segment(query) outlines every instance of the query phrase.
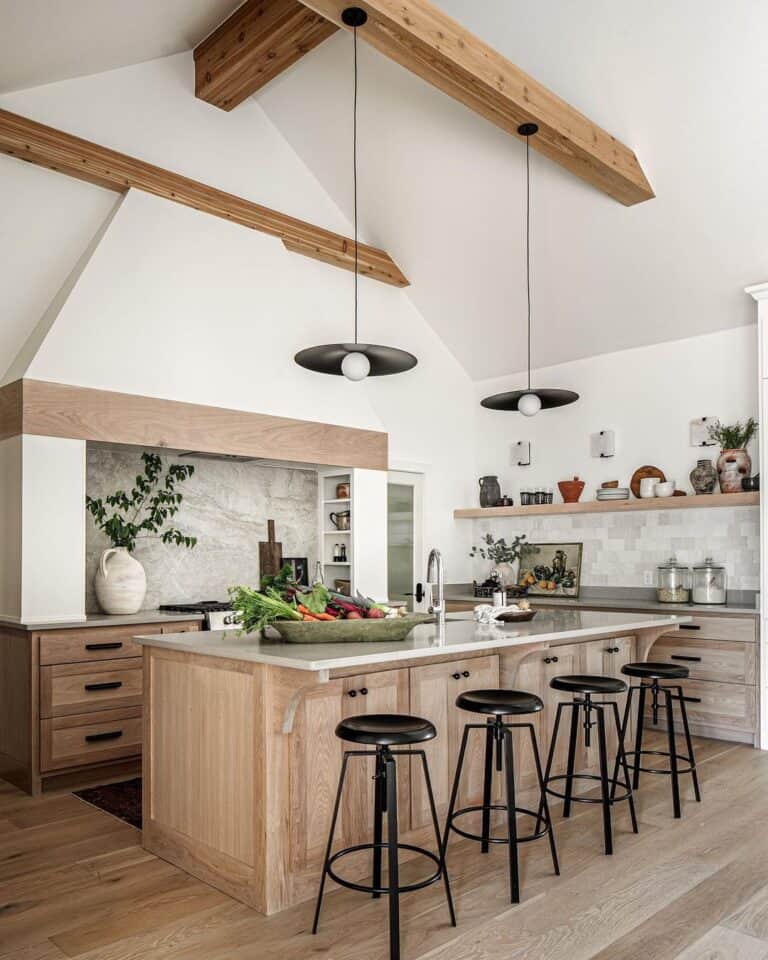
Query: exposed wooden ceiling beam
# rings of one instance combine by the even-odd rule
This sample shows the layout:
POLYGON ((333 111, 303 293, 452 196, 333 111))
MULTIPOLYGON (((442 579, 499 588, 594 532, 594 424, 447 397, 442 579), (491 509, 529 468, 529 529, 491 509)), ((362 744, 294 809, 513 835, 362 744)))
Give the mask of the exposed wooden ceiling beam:
POLYGON ((344 29, 341 19, 342 10, 351 5, 362 7, 368 14, 368 22, 359 29, 359 37, 390 58, 508 132, 518 136, 517 129, 523 123, 533 122, 539 125, 539 133, 530 139, 532 147, 625 205, 632 205, 652 198, 654 194, 633 151, 517 67, 426 0, 340 0, 301 0, 305 5, 344 29))
MULTIPOLYGON (((0 110, 0 152, 121 193, 132 187, 279 238, 288 250, 349 270, 354 270, 354 240, 218 189, 4 110, 0 110)), ((359 268, 361 275, 399 287, 407 286, 409 282, 386 252, 370 246, 359 244, 359 268)))
POLYGON ((297 0, 248 0, 194 50, 196 96, 226 111, 232 109, 338 30, 337 26, 307 7, 297 0))

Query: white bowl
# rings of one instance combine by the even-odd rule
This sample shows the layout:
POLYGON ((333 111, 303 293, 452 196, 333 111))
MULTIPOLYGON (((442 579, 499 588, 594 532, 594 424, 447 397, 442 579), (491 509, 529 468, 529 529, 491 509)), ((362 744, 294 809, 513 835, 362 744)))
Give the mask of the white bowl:
POLYGON ((661 482, 655 485, 655 497, 670 497, 674 494, 676 487, 676 482, 673 480, 661 482))

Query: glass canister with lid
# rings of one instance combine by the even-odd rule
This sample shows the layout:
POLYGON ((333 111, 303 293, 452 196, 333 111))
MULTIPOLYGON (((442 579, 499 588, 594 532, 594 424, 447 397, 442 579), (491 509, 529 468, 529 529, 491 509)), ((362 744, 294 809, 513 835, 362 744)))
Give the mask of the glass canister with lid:
POLYGON ((657 568, 657 598, 660 603, 690 603, 691 592, 690 588, 691 580, 691 572, 689 567, 677 561, 677 557, 672 556, 668 561, 657 568))
POLYGON ((726 568, 722 565, 715 563, 712 558, 706 558, 702 564, 693 567, 693 603, 706 605, 725 604, 727 599, 727 575, 726 568))

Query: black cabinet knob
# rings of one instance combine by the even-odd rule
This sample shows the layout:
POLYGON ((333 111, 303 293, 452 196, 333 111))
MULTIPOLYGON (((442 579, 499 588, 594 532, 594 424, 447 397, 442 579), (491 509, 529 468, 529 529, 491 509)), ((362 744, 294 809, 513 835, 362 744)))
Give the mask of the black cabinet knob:
POLYGON ((470 676, 470 672, 466 670, 462 672, 462 676, 465 678, 471 677, 470 676))
POLYGON ((552 658, 550 657, 546 657, 545 656, 544 661, 546 664, 550 664, 552 662, 552 658))
POLYGON ((361 688, 359 692, 364 696, 368 694, 368 689, 364 687, 362 688, 361 688))
POLYGON ((348 696, 349 694, 349 697, 353 698, 357 696, 357 691, 355 690, 350 690, 348 696))
POLYGON ((452 674, 452 678, 456 680, 460 679, 460 675, 457 671, 452 674))
POLYGON ((552 662, 557 663, 559 660, 560 659, 556 656, 553 656, 552 658, 552 662))

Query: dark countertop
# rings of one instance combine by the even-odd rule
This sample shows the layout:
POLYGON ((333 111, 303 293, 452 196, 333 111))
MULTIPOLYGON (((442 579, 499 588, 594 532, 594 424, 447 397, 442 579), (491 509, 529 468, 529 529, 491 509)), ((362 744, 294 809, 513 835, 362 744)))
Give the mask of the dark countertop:
POLYGON ((145 610, 131 615, 121 615, 91 614, 80 620, 48 621, 33 621, 19 622, 6 618, 0 617, 0 625, 25 630, 78 629, 97 627, 108 627, 138 625, 160 623, 186 622, 195 620, 202 621, 204 615, 198 614, 168 613, 156 610, 145 610))
MULTIPOLYGON (((759 612, 756 608, 730 604, 720 605, 700 605, 661 603, 657 601, 634 598, 603 598, 563 599, 555 600, 533 596, 528 598, 534 606, 552 608, 566 608, 588 610, 615 610, 633 612, 647 612, 694 615, 698 614, 750 616, 754 618, 759 618, 759 612)), ((471 592, 462 592, 446 590, 446 601, 456 602, 489 603, 488 599, 474 597, 471 592)))

